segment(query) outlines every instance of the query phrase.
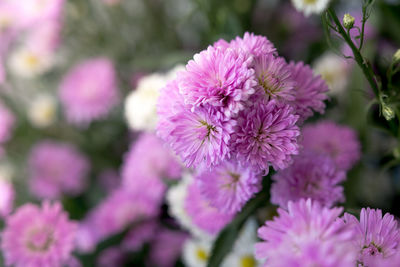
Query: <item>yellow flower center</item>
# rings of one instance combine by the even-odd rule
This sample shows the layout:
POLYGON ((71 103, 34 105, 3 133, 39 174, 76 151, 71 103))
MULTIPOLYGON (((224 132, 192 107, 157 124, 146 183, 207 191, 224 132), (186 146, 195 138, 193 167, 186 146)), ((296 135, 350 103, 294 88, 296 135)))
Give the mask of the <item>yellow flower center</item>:
POLYGON ((256 266, 256 262, 253 256, 249 255, 242 257, 240 261, 240 267, 254 267, 256 266))
POLYGON ((26 56, 25 61, 28 66, 32 67, 36 67, 39 63, 39 58, 36 56, 32 54, 30 54, 26 56))
POLYGON ((303 0, 305 4, 310 5, 314 4, 318 1, 316 0, 303 0))
POLYGON ((208 259, 208 255, 207 253, 204 249, 198 248, 196 252, 196 255, 198 259, 204 262, 206 262, 208 259))

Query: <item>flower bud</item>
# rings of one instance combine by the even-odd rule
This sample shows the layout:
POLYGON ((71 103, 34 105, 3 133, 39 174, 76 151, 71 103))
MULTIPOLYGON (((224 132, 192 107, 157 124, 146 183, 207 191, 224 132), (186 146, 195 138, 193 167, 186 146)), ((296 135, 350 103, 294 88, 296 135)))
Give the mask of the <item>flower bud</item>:
POLYGON ((382 113, 386 120, 388 121, 394 118, 395 117, 395 113, 393 109, 389 106, 385 104, 383 104, 382 109, 382 113))
POLYGON ((346 13, 343 18, 343 24, 345 28, 349 30, 350 29, 354 26, 355 18, 349 14, 347 13, 346 13))
POLYGON ((399 63, 400 61, 400 49, 399 49, 394 53, 393 58, 393 62, 395 63, 399 63))

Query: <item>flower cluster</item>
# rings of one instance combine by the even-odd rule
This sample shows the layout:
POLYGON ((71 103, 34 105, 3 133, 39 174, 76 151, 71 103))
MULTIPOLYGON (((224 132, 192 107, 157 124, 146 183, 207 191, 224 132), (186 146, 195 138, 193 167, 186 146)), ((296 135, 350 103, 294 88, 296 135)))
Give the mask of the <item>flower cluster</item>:
POLYGON ((314 75, 309 67, 301 63, 288 63, 278 55, 271 42, 264 37, 246 33, 243 38, 236 38, 229 43, 221 40, 196 55, 186 64, 186 69, 178 73, 177 77, 162 89, 158 104, 159 123, 158 134, 165 140, 188 167, 198 166, 204 164, 207 169, 230 159, 245 165, 251 165, 256 172, 268 172, 269 166, 279 169, 285 168, 291 162, 291 156, 298 153, 297 137, 300 135, 297 123, 299 119, 303 120, 312 115, 312 111, 323 112, 327 87, 320 77, 314 75))
POLYGON ((360 221, 352 215, 345 213, 343 217, 339 217, 342 212, 342 208, 326 208, 316 201, 302 199, 296 202, 288 201, 287 210, 278 209, 279 216, 268 222, 258 230, 258 235, 263 241, 257 244, 255 254, 257 258, 266 260, 264 266, 352 266, 397 266, 400 246, 400 229, 394 217, 388 213, 382 216, 382 210, 374 210, 369 208, 361 210, 360 221))

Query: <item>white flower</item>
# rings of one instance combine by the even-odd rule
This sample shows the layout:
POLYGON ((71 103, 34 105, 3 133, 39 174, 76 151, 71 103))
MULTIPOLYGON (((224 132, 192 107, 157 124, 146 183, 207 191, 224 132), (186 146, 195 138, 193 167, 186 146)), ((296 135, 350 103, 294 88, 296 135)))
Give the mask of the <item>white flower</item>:
POLYGON ((346 87, 348 82, 349 74, 349 69, 350 65, 346 61, 344 58, 333 53, 326 53, 316 60, 314 64, 314 69, 316 73, 321 75, 324 80, 326 81, 330 89, 330 94, 336 95, 342 92, 346 87))
POLYGON ((257 241, 257 224, 255 220, 251 219, 246 222, 238 238, 235 242, 232 252, 228 254, 221 266, 224 267, 254 267, 261 266, 261 263, 255 259, 254 254, 254 246, 257 241))
POLYGON ((212 237, 207 233, 192 223, 190 216, 186 212, 184 208, 185 198, 186 200, 188 186, 192 183, 193 178, 190 173, 184 173, 181 181, 176 185, 169 188, 166 195, 166 200, 169 207, 168 211, 170 215, 178 221, 181 226, 189 231, 193 236, 206 240, 212 240, 212 237))
POLYGON ((183 261, 187 267, 205 267, 209 258, 212 246, 212 242, 209 240, 203 240, 192 238, 187 240, 186 240, 184 245, 183 248, 183 256, 182 254, 183 261))
POLYGON ((47 94, 42 94, 35 97, 30 105, 28 110, 27 115, 32 125, 38 128, 42 128, 46 127, 50 125, 54 122, 56 117, 57 105, 55 97, 51 95, 47 94))
POLYGON ((180 65, 166 74, 156 73, 144 77, 139 80, 137 88, 127 96, 125 103, 125 116, 129 126, 131 129, 135 130, 154 131, 157 123, 157 118, 156 105, 160 89, 166 85, 168 81, 174 78, 178 69, 181 69, 180 65))
POLYGON ((309 16, 311 14, 319 14, 321 13, 328 7, 330 0, 292 0, 292 3, 296 9, 300 12, 303 12, 305 16, 309 16))
POLYGON ((50 53, 41 53, 37 51, 28 47, 21 47, 13 51, 9 59, 9 66, 12 72, 18 76, 26 78, 33 78, 40 75, 44 73, 52 67, 53 63, 53 55, 50 53))

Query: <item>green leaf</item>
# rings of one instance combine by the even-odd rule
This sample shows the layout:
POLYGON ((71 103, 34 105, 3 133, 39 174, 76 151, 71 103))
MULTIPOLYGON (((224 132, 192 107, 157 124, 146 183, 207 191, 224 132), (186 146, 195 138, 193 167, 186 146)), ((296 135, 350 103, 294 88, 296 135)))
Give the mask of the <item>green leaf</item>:
POLYGON ((236 215, 232 222, 228 225, 221 231, 213 245, 211 256, 208 262, 207 267, 216 267, 220 266, 223 261, 225 257, 231 250, 235 242, 242 227, 246 221, 259 207, 264 205, 268 203, 269 197, 269 190, 271 181, 270 176, 274 173, 272 172, 266 177, 264 177, 264 183, 262 191, 260 192, 252 199, 246 204, 240 213, 236 215))

